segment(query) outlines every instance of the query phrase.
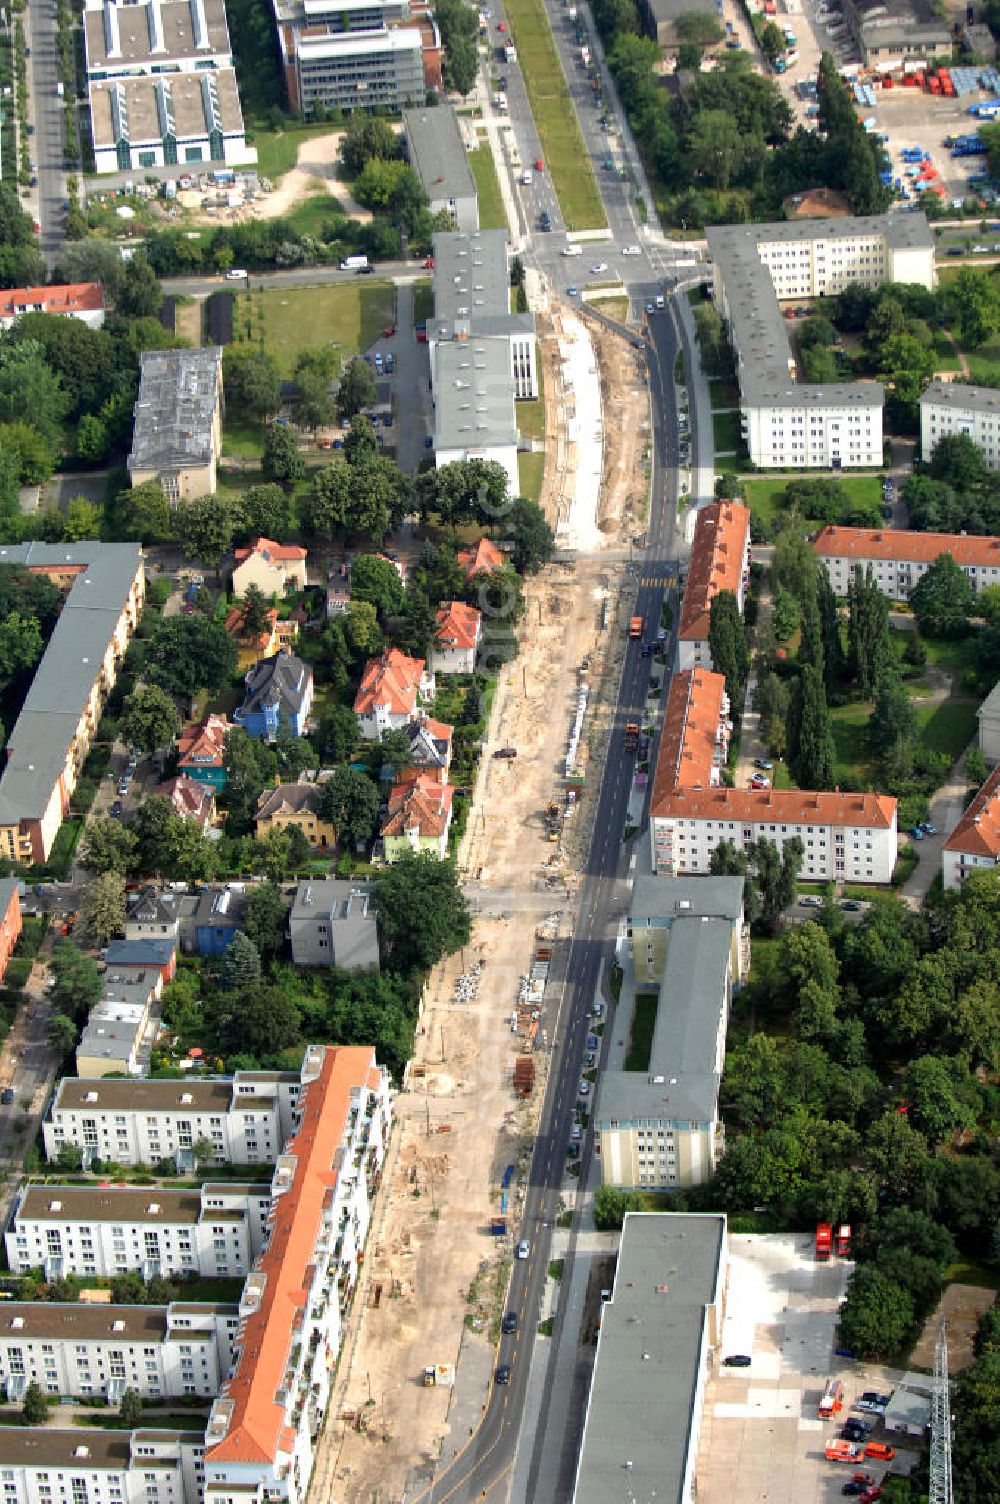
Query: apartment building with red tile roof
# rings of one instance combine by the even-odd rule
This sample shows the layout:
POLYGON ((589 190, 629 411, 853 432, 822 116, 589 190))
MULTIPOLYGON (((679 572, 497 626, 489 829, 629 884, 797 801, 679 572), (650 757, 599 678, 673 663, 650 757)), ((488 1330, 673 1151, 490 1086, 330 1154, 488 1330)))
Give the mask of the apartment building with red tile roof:
POLYGON ((677 637, 677 668, 712 667, 708 640, 712 600, 723 591, 732 591, 742 612, 750 562, 750 512, 739 502, 724 500, 705 506, 697 514, 677 637))
POLYGON ((377 740, 387 729, 400 729, 414 718, 419 694, 432 695, 434 678, 425 675, 425 660, 409 657, 393 646, 379 657, 368 659, 353 706, 362 736, 369 740, 377 740))
POLYGON ((98 329, 103 326, 105 315, 105 301, 103 289, 99 283, 88 283, 5 289, 0 290, 0 327, 9 328, 20 317, 27 313, 35 312, 76 317, 93 329, 98 329))
POLYGON ((890 883, 897 855, 897 801, 890 796, 872 793, 813 792, 794 789, 734 789, 720 788, 676 788, 650 806, 650 831, 654 871, 668 876, 709 873, 713 850, 724 840, 733 843, 739 851, 762 837, 783 848, 785 842, 797 836, 803 844, 802 878, 809 880, 890 883))
POLYGON ((942 877, 945 890, 957 890, 971 871, 995 868, 1000 862, 1000 767, 996 767, 986 780, 945 841, 942 850, 942 877))
POLYGON ((665 797, 679 788, 707 788, 719 785, 727 755, 732 726, 724 676, 705 669, 690 669, 677 672, 672 677, 666 703, 649 808, 654 811, 665 797))
POLYGON ((505 559, 499 548, 486 537, 482 537, 468 549, 458 551, 456 556, 459 566, 463 571, 467 580, 478 574, 496 572, 504 567, 505 559))
POLYGON ((204 1504, 221 1504, 237 1495, 245 1501, 281 1499, 286 1504, 301 1504, 308 1488, 315 1458, 315 1443, 329 1399, 346 1320, 370 1222, 372 1201, 389 1135, 391 1104, 388 1073, 377 1065, 374 1048, 311 1045, 303 1065, 303 1089, 297 1105, 298 1127, 276 1162, 268 1242, 243 1286, 235 1365, 213 1406, 205 1435, 204 1504))
POLYGON ((469 674, 474 672, 476 656, 482 635, 482 616, 479 610, 461 601, 453 600, 440 603, 436 616, 436 631, 431 657, 431 667, 436 674, 469 674))
POLYGON ((905 599, 936 559, 945 553, 949 554, 966 574, 975 593, 990 584, 1000 584, 1000 537, 907 530, 824 526, 813 541, 814 553, 826 567, 834 594, 844 597, 855 571, 871 568, 876 582, 889 599, 905 599))

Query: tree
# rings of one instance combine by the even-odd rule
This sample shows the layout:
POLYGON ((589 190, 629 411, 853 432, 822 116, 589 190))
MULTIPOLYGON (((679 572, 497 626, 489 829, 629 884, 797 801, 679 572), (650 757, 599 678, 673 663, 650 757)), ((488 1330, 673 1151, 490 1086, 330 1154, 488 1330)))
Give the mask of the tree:
POLYGON ((262 961, 271 962, 284 950, 287 909, 279 888, 273 883, 268 882, 254 886, 249 893, 244 917, 243 930, 248 939, 252 941, 262 961))
POLYGON ((278 411, 281 403, 281 379, 275 360, 268 352, 252 344, 233 343, 225 347, 223 353, 223 381, 227 406, 247 418, 261 418, 278 411))
POLYGON ((292 528, 289 498, 279 484, 261 484, 250 488, 239 496, 238 509, 234 517, 234 536, 239 542, 244 543, 261 536, 283 542, 287 540, 292 528))
POLYGON ((259 637, 268 628, 270 620, 270 607, 261 589, 255 583, 250 583, 243 594, 241 631, 244 636, 252 638, 259 637))
POLYGON ((219 976, 220 984, 226 991, 241 991, 257 984, 261 976, 261 958, 256 946, 245 933, 237 930, 223 954, 219 976))
POLYGON ((108 871, 95 876, 85 889, 80 902, 77 930, 84 942, 97 949, 103 949, 114 936, 124 933, 126 912, 125 881, 120 872, 108 871))
POLYGON ((513 565, 520 574, 536 573, 551 557, 555 548, 555 537, 540 507, 534 502, 522 497, 515 500, 511 506, 506 521, 506 532, 513 545, 513 565))
POLYGON ((158 482, 151 480, 121 491, 116 498, 115 509, 118 519, 117 533, 120 537, 149 544, 166 542, 172 535, 172 512, 163 489, 158 482))
POLYGON ((272 748, 262 741, 250 737, 243 728, 234 728, 226 735, 224 747, 224 765, 226 776, 224 799, 227 812, 227 829, 230 834, 239 834, 248 829, 253 821, 260 795, 266 785, 274 781, 277 771, 277 761, 272 748))
POLYGON ((453 867, 427 853, 406 852, 377 877, 375 888, 375 898, 382 943, 393 968, 403 973, 428 970, 439 960, 467 943, 471 933, 469 910, 453 867))
POLYGON ((373 834, 377 820, 381 801, 377 787, 365 773, 345 767, 336 768, 328 780, 323 784, 319 802, 319 816, 332 825, 345 846, 356 846, 367 842, 373 834))
POLYGON ((695 306, 694 314, 698 344, 703 366, 709 375, 726 376, 732 372, 733 355, 726 324, 713 304, 707 302, 695 306))
POLYGON ((13 611, 0 621, 0 688, 5 689, 33 668, 41 657, 43 650, 43 643, 39 620, 18 611, 13 611))
POLYGON ((388 161, 399 154, 400 141, 389 122, 379 117, 357 112, 351 116, 341 142, 340 151, 341 160, 348 178, 358 176, 372 156, 388 161))
POLYGON ((797 878, 803 861, 804 849, 800 838, 794 837, 784 842, 780 853, 775 843, 762 837, 748 848, 749 867, 757 893, 761 921, 773 930, 778 929, 784 909, 793 901, 797 878))
POLYGON ((958 1130, 971 1128, 975 1125, 979 1103, 979 1091, 960 1062, 928 1053, 911 1061, 906 1073, 904 1090, 911 1103, 910 1114, 912 1122, 932 1146, 942 1143, 958 1130))
POLYGON ((297 419, 301 427, 315 430, 330 423, 334 415, 334 405, 330 390, 335 362, 331 349, 306 349, 299 354, 295 369, 295 380, 297 391, 297 419))
POLYGON ((189 616, 160 618, 147 642, 146 677, 170 693, 186 700, 202 688, 212 691, 228 686, 236 668, 237 648, 221 624, 197 614, 189 616))
POLYGON ((642 1196, 637 1192, 631 1192, 605 1183, 598 1189, 594 1196, 593 1209, 594 1224, 598 1231, 621 1231, 626 1213, 632 1211, 641 1211, 645 1208, 642 1196))
POLYGON ((741 704, 742 692, 749 666, 749 658, 743 621, 736 596, 731 590, 721 590, 713 597, 710 610, 709 645, 714 670, 725 676, 727 693, 734 710, 741 704))
POLYGON ((284 1050, 293 1048, 301 1039, 301 1020, 298 1005, 286 988, 259 983, 241 992, 220 992, 205 1006, 206 1021, 218 1040, 224 1054, 245 1053, 262 1062, 274 1060, 284 1050))
POLYGON ((290 486, 305 476, 305 461, 299 450, 295 434, 289 427, 279 424, 271 424, 265 434, 262 464, 262 472, 267 480, 290 486))
POLYGON ((71 542, 101 538, 104 514, 102 505, 83 497, 75 497, 68 502, 65 516, 64 541, 71 542))
POLYGON ((948 289, 948 302, 958 322, 958 329, 963 344, 976 347, 990 339, 1000 327, 1000 315, 995 294, 995 284, 992 277, 983 276, 969 267, 962 267, 948 289))
POLYGON ((848 584, 848 644, 850 669, 858 684, 861 698, 867 700, 873 698, 875 687, 892 658, 889 630, 889 603, 876 582, 871 564, 864 571, 856 570, 848 584))
POLYGON ((351 420, 366 408, 372 407, 376 403, 377 395, 373 372, 369 364, 358 356, 350 361, 341 377, 336 399, 337 411, 342 420, 351 420))
POLYGON ((170 745, 180 729, 180 719, 173 698, 156 684, 139 684, 123 703, 119 724, 119 735, 122 740, 148 754, 170 745))
POLYGON ((124 1391, 121 1397, 119 1405, 119 1416, 123 1426, 128 1429, 133 1429, 141 1424, 143 1409, 141 1398, 135 1390, 129 1388, 124 1391))
POLYGON ((344 440, 344 457, 349 465, 354 466, 376 460, 379 452, 379 447, 373 424, 367 414, 361 413, 352 419, 350 429, 344 440))
POLYGON ((885 1361, 907 1346, 915 1325, 915 1315, 912 1301, 904 1290, 872 1266, 865 1265, 858 1268, 852 1277, 839 1323, 839 1343, 862 1359, 885 1361))
POLYGON ((396 615, 401 611, 405 598, 405 591, 399 574, 392 561, 377 555, 359 555, 353 562, 351 574, 351 601, 367 602, 373 605, 383 619, 396 615))
POLYGON ((785 39, 779 27, 772 21, 768 21, 763 27, 760 34, 760 45, 769 61, 773 63, 786 49, 785 39))
POLYGON ((885 758, 893 757, 898 767, 908 766, 913 743, 917 729, 916 716, 910 696, 895 673, 887 671, 882 674, 876 687, 874 704, 868 725, 868 736, 870 745, 877 756, 885 758))
POLYGON ((974 598, 972 588, 966 575, 950 554, 942 553, 928 568, 911 593, 910 602, 921 631, 926 635, 944 636, 966 630, 974 598))
POLYGON ((320 722, 317 738, 322 757, 329 762, 346 763, 357 748, 360 736, 356 714, 348 705, 332 704, 325 712, 320 722))
POLYGON ((947 484, 960 491, 968 490, 985 478, 988 472, 984 456, 980 448, 967 433, 942 434, 937 440, 929 464, 930 475, 936 480, 947 484))
POLYGON ((125 876, 132 870, 136 854, 136 839, 130 828, 119 821, 104 817, 95 817, 90 820, 86 826, 78 859, 83 868, 95 873, 116 872, 125 876))
POLYGON ((37 341, 28 342, 0 347, 0 423, 7 425, 26 420, 52 443, 58 442, 62 425, 67 416, 69 402, 58 375, 48 364, 44 348, 37 341))
POLYGON ((28 1385, 24 1393, 21 1411, 21 1418, 25 1426, 40 1427, 47 1423, 49 1407, 49 1400, 46 1394, 36 1382, 32 1381, 28 1385))
POLYGON ((137 842, 137 867, 143 873, 167 876, 172 874, 178 853, 184 821, 175 811, 169 799, 162 795, 153 795, 142 803, 130 823, 137 842))
POLYGON ((199 558, 207 566, 216 569, 231 546, 233 530, 233 514, 227 498, 220 494, 209 494, 180 503, 174 514, 174 529, 186 558, 199 558))
POLYGON ((835 686, 843 675, 844 659, 840 627, 839 606, 826 570, 820 567, 817 571, 817 598, 822 644, 824 684, 829 688, 835 686))
POLYGON ((71 940, 63 939, 57 942, 52 952, 51 969, 53 976, 52 1000, 54 1011, 63 1013, 77 1021, 84 1020, 102 993, 101 974, 95 961, 80 950, 71 940))
POLYGON ((79 1035, 77 1026, 73 1019, 62 1013, 56 1013, 50 1018, 47 1030, 48 1043, 54 1052, 61 1058, 68 1056, 75 1048, 79 1035))
POLYGON ((804 788, 822 790, 833 787, 836 752, 823 683, 815 668, 806 667, 802 671, 793 691, 789 717, 789 758, 797 782, 804 788))
POLYGON ((331 540, 347 530, 353 502, 353 472, 343 459, 337 459, 313 474, 309 492, 300 502, 300 514, 303 525, 307 532, 320 539, 331 540))

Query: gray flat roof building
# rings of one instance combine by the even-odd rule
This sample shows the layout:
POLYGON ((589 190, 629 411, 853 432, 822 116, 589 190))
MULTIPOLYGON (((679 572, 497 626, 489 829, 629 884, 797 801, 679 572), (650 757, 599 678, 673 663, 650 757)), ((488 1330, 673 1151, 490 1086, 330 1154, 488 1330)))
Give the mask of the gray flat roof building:
POLYGON ((186 62, 193 68, 232 63, 230 43, 224 0, 145 0, 141 3, 116 4, 114 0, 88 0, 83 13, 87 70, 90 77, 104 78, 124 74, 163 72, 165 64, 175 67, 186 62))
POLYGON ((148 351, 141 356, 140 389, 136 405, 132 449, 128 459, 128 472, 160 472, 212 466, 216 457, 216 431, 221 393, 222 347, 211 347, 200 349, 148 351))
POLYGON ((1000 390, 994 388, 950 381, 934 380, 929 383, 920 397, 921 405, 966 409, 1000 417, 1000 390))
POLYGON ((435 450, 491 449, 518 443, 509 349, 505 341, 473 339, 440 344, 436 350, 434 395, 435 403, 435 450))
POLYGON ((428 197, 431 214, 446 210, 454 215, 457 230, 477 231, 479 226, 477 190, 457 116, 452 106, 443 102, 436 107, 403 110, 403 130, 410 163, 416 172, 428 197))
POLYGON ((938 15, 931 0, 845 0, 843 8, 849 29, 861 52, 864 63, 897 57, 930 56, 943 51, 950 57, 952 36, 947 20, 938 15))
POLYGON ((335 967, 354 970, 379 967, 378 935, 372 888, 368 885, 338 880, 312 880, 299 884, 289 917, 289 931, 293 960, 296 965, 335 967))
POLYGON ((611 1300, 603 1305, 572 1504, 687 1504, 692 1499, 704 1387, 710 1355, 721 1330, 727 1259, 727 1234, 725 1216, 663 1213, 630 1213, 625 1218, 611 1300))
POLYGON ((478 319, 483 316, 507 316, 510 311, 510 286, 507 235, 505 230, 478 230, 473 233, 439 232, 433 236, 434 274, 434 323, 465 324, 478 330, 478 319))

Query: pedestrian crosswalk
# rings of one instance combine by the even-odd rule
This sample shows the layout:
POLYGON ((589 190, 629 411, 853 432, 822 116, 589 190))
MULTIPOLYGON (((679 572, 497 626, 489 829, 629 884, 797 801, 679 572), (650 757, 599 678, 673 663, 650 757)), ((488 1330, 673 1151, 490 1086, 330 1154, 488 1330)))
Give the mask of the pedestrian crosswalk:
POLYGON ((640 586, 650 588, 667 587, 673 584, 673 578, 670 574, 660 576, 651 576, 643 577, 640 581, 640 586))

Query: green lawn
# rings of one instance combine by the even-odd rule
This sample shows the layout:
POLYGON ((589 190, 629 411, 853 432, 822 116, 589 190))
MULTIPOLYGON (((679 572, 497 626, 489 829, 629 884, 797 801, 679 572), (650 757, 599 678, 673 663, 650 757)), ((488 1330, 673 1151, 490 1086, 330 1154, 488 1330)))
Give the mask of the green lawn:
MULTIPOLYGON (((773 523, 783 510, 778 498, 792 480, 818 478, 817 472, 793 472, 772 474, 749 476, 743 480, 747 503, 755 515, 763 522, 773 523)), ((845 509, 859 505, 879 505, 881 501, 881 479, 879 475, 836 476, 836 482, 843 496, 845 509)), ((824 474, 823 479, 832 478, 824 474)))
POLYGON ((641 993, 636 996, 634 1012, 628 1050, 624 1065, 626 1071, 648 1071, 658 1005, 658 995, 641 993))
POLYGON ((469 153, 469 161, 477 187, 480 229, 507 229, 507 222, 497 173, 492 151, 488 143, 480 146, 469 153))
POLYGON ((523 435, 535 439, 543 439, 545 434, 544 379, 543 366, 538 362, 538 380, 539 394, 536 399, 516 403, 516 419, 519 432, 523 435))
POLYGON ((280 131, 268 131, 254 130, 253 143, 256 148, 258 157, 257 166, 259 175, 277 183, 281 176, 295 166, 299 147, 303 143, 316 136, 330 133, 331 127, 327 124, 289 127, 280 131))
POLYGON ((330 343, 337 346, 341 357, 345 359, 367 348, 382 328, 394 321, 395 298, 392 283, 368 279, 358 279, 350 283, 319 287, 246 292, 239 296, 236 317, 237 325, 242 328, 249 308, 253 339, 262 335, 265 346, 275 359, 283 378, 292 377, 297 357, 304 349, 330 343))
POLYGON ((741 452, 743 445, 741 434, 741 423, 739 411, 725 411, 721 412, 713 412, 713 432, 715 449, 717 453, 741 452))
POLYGON ((529 500, 538 501, 540 497, 544 468, 544 453, 518 453, 518 462, 520 493, 529 500))
POLYGON ((933 751, 945 753, 954 761, 976 737, 978 701, 951 697, 945 701, 938 704, 914 707, 921 741, 933 751))
POLYGON ((974 349, 965 350, 972 382, 994 381, 1000 378, 1000 337, 997 337, 974 349))
POLYGON ((546 171, 551 174, 563 218, 569 230, 605 228, 607 222, 597 185, 586 153, 577 117, 560 63, 542 0, 510 0, 506 13, 540 141, 546 171))
POLYGON ((629 307, 629 301, 627 297, 610 296, 597 299, 588 299, 588 306, 623 324, 627 322, 629 307))
POLYGON ((423 322, 427 322, 433 315, 433 292, 431 279, 420 279, 413 284, 413 317, 414 325, 423 322))
POLYGON ((227 416, 223 424, 222 454, 229 457, 245 459, 259 457, 263 450, 264 428, 261 422, 243 422, 227 416))
POLYGON ((722 378, 710 378, 709 383, 710 396, 713 408, 720 407, 737 407, 739 403, 739 391, 735 382, 722 378))
POLYGON ((337 220, 346 214, 344 207, 336 198, 324 190, 316 192, 291 209, 285 217, 290 225, 301 235, 320 236, 325 225, 332 220, 337 220))
POLYGON ((839 779, 854 775, 867 775, 870 764, 870 756, 867 739, 867 727, 871 712, 871 704, 857 704, 831 710, 831 721, 836 753, 835 775, 839 779))

